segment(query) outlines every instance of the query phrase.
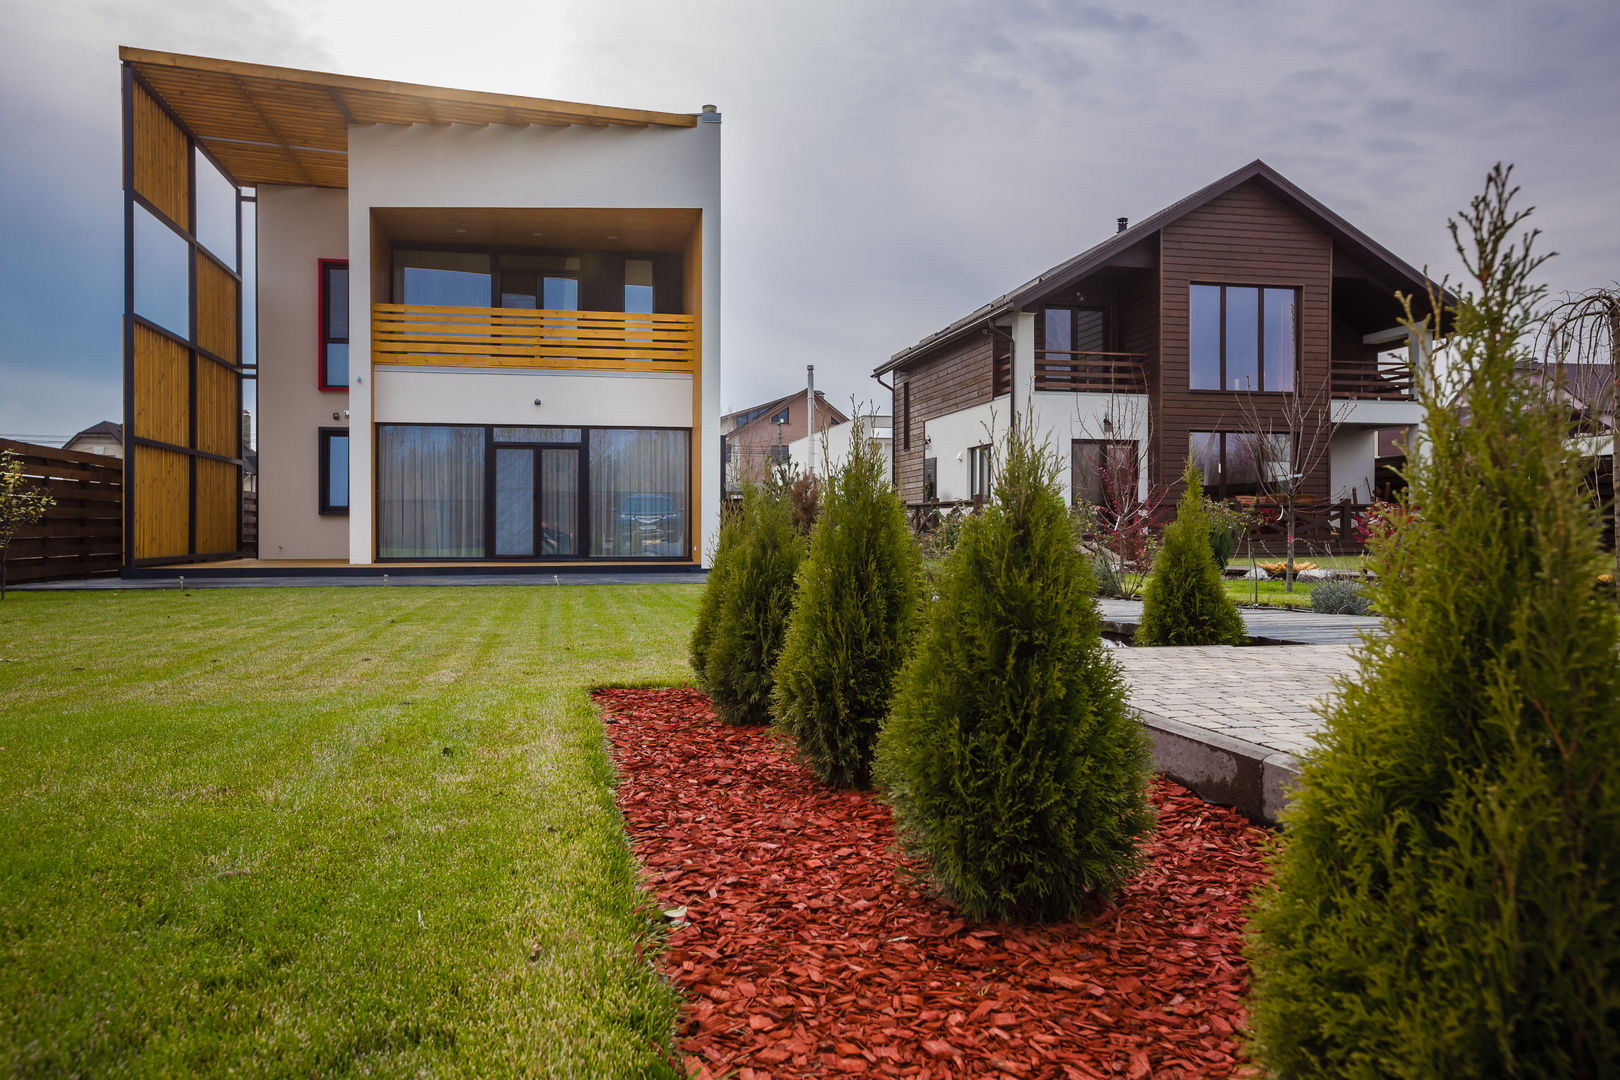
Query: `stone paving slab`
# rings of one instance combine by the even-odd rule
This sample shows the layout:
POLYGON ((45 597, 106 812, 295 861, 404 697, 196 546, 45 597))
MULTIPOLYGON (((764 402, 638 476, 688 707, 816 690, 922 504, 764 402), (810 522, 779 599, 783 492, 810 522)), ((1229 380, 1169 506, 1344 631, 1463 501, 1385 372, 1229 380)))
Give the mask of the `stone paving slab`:
POLYGON ((1318 709, 1336 693, 1336 680, 1356 674, 1349 644, 1316 645, 1125 648, 1113 652, 1126 676, 1133 705, 1153 738, 1155 767, 1214 802, 1235 807, 1257 820, 1274 822, 1298 769, 1297 758, 1310 748, 1321 725, 1318 709))
MULTIPOLYGON (((1247 608, 1239 610, 1250 636, 1268 643, 1313 644, 1355 644, 1364 634, 1380 632, 1383 624, 1382 618, 1318 614, 1313 612, 1262 608, 1247 608)), ((1103 599, 1098 602, 1105 625, 1118 632, 1132 633, 1141 621, 1142 601, 1103 599)))

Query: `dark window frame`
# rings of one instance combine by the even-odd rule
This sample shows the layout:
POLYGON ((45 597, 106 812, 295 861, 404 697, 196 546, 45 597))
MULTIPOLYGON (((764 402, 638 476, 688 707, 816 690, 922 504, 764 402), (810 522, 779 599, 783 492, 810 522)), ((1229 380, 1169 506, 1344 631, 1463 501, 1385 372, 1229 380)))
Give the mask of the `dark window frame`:
MULTIPOLYGON (((1089 498, 1083 498, 1077 483, 1076 454, 1082 446, 1100 448, 1103 456, 1103 465, 1097 470, 1102 499, 1092 505, 1108 506, 1110 473, 1107 459, 1113 451, 1129 452, 1131 465, 1129 483, 1132 496, 1139 487, 1142 468, 1142 448, 1139 441, 1128 439, 1087 439, 1071 439, 1070 469, 1072 505, 1079 505, 1080 501, 1092 502, 1089 498)), ((1116 509, 1119 503, 1117 491, 1113 496, 1116 509)))
POLYGON ((350 337, 335 338, 330 335, 330 273, 340 267, 347 279, 350 262, 346 259, 319 259, 318 264, 318 285, 317 386, 319 390, 348 392, 348 381, 338 384, 328 382, 326 355, 328 344, 350 345, 350 337))
MULTIPOLYGON (((1189 456, 1192 452, 1191 438, 1197 435, 1216 436, 1219 442, 1217 481, 1213 486, 1205 481, 1205 494, 1221 501, 1238 497, 1244 493, 1227 493, 1227 480, 1229 473, 1227 466, 1228 456, 1227 449, 1229 440, 1235 438, 1256 438, 1255 433, 1239 430, 1221 430, 1199 431, 1189 430, 1189 456)), ((1298 450, 1297 441, 1287 432, 1270 432, 1267 437, 1284 437, 1290 440, 1290 468, 1292 469, 1298 450)), ((1264 495, 1265 481, 1257 479, 1255 496, 1264 495)))
POLYGON ((1102 325, 1102 348, 1094 351, 1106 353, 1112 351, 1114 342, 1112 309, 1104 305, 1074 303, 1076 304, 1044 304, 1040 311, 1043 353, 1048 354, 1047 364, 1065 362, 1051 359, 1049 354, 1054 350, 1073 355, 1081 327, 1078 315, 1082 312, 1094 312, 1099 315, 1102 325), (1046 333, 1046 312, 1055 309, 1070 312, 1069 340, 1060 347, 1055 346, 1046 333))
POLYGON ((1298 392, 1301 376, 1302 343, 1301 326, 1303 289, 1301 285, 1200 281, 1188 282, 1188 390, 1193 393, 1248 393, 1281 394, 1298 392), (1227 290, 1233 288, 1257 290, 1256 318, 1256 378, 1259 386, 1240 390, 1227 390, 1227 290), (1266 377, 1265 299, 1267 291, 1285 291, 1294 293, 1293 371, 1292 388, 1287 390, 1265 390, 1266 377), (1193 289, 1199 287, 1219 288, 1220 292, 1219 315, 1217 330, 1220 355, 1218 388, 1192 386, 1192 345, 1195 332, 1191 313, 1193 289))
POLYGON ((901 384, 902 395, 902 450, 911 451, 911 441, 912 419, 910 379, 901 384))
POLYGON ((994 482, 992 445, 987 443, 969 447, 967 456, 968 470, 968 486, 969 500, 977 504, 987 500, 991 497, 994 482))
MULTIPOLYGON (((350 503, 338 504, 332 503, 330 489, 331 443, 334 438, 341 437, 347 442, 350 438, 350 428, 322 427, 318 429, 318 514, 347 516, 350 511, 350 503)), ((352 453, 352 441, 350 447, 352 453)), ((352 501, 352 490, 350 496, 352 501)))

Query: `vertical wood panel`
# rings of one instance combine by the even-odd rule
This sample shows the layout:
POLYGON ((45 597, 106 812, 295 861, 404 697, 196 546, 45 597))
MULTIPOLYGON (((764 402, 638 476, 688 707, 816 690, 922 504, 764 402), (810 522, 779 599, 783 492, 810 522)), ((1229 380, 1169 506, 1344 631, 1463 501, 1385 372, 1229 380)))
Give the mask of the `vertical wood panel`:
POLYGON ((197 262, 197 345, 235 364, 239 362, 237 352, 238 284, 232 277, 206 256, 199 255, 197 262))
POLYGON ((197 391, 198 441, 197 449, 226 457, 240 456, 236 391, 237 374, 205 358, 199 358, 197 391))
POLYGON ((138 193, 188 231, 192 229, 189 210, 189 144, 185 134, 142 87, 137 84, 134 88, 133 113, 133 173, 135 189, 138 193))
POLYGON ((236 525, 239 490, 237 467, 233 464, 198 458, 197 526, 196 537, 198 555, 233 553, 237 546, 237 529, 236 525))
POLYGON ((132 437, 147 438, 182 446, 187 444, 189 432, 189 349, 143 326, 136 325, 134 329, 134 417, 132 437))
POLYGON ((132 558, 136 560, 188 555, 189 534, 189 468, 187 455, 171 451, 143 446, 132 446, 127 448, 133 457, 138 495, 133 502, 135 517, 132 558))
MULTIPOLYGON (((1191 430, 1243 430, 1240 393, 1190 390, 1189 297, 1191 283, 1296 287, 1300 289, 1298 386, 1308 398, 1319 394, 1323 403, 1320 420, 1325 425, 1329 366, 1332 242, 1329 236, 1250 182, 1236 188, 1166 227, 1161 234, 1160 353, 1157 436, 1159 480, 1180 487, 1175 476, 1188 453, 1191 430)), ((1328 462, 1326 455, 1306 482, 1306 493, 1325 500, 1328 493, 1328 462)), ((1254 393, 1251 398, 1262 418, 1280 419, 1279 394, 1254 393)))

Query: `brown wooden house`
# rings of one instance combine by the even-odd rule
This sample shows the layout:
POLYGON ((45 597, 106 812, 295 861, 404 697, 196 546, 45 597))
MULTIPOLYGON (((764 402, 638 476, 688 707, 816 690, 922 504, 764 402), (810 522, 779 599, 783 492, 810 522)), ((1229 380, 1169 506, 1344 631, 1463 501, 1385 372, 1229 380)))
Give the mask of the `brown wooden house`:
POLYGON ((1426 296, 1426 277, 1258 159, 1131 227, 1120 218, 1116 234, 898 353, 873 373, 893 380, 895 482, 906 502, 967 500, 989 491, 994 437, 1016 418, 1036 424, 1052 448, 1070 462, 1070 498, 1099 500, 1103 455, 1124 454, 1141 492, 1165 484, 1173 497, 1189 454, 1199 461, 1211 493, 1231 497, 1262 490, 1253 444, 1254 417, 1281 427, 1287 401, 1307 406, 1294 426, 1295 448, 1314 434, 1331 442, 1303 483, 1306 496, 1318 502, 1365 499, 1374 479, 1380 430, 1422 424, 1411 394, 1410 364, 1422 351, 1400 323, 1403 311, 1396 292, 1426 296))

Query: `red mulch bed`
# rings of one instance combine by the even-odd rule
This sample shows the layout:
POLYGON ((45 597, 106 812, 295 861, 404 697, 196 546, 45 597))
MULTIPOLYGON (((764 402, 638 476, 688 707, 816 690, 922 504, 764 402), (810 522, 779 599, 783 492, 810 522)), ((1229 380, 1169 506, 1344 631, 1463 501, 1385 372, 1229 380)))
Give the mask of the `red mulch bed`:
POLYGON ((1153 786, 1160 821, 1146 870, 1108 906, 1075 923, 1036 926, 968 923, 897 862, 890 810, 873 794, 828 790, 765 731, 721 726, 698 690, 607 690, 597 694, 622 774, 618 801, 661 908, 686 907, 685 925, 671 934, 667 971, 689 1002, 678 1042, 685 1064, 697 1076, 757 1078, 841 1074, 915 1077, 1210 1077, 1248 1074, 1234 1029, 1243 1026, 1247 970, 1239 954, 1245 897, 1263 877, 1261 832, 1238 813, 1209 805, 1162 777, 1153 786))

